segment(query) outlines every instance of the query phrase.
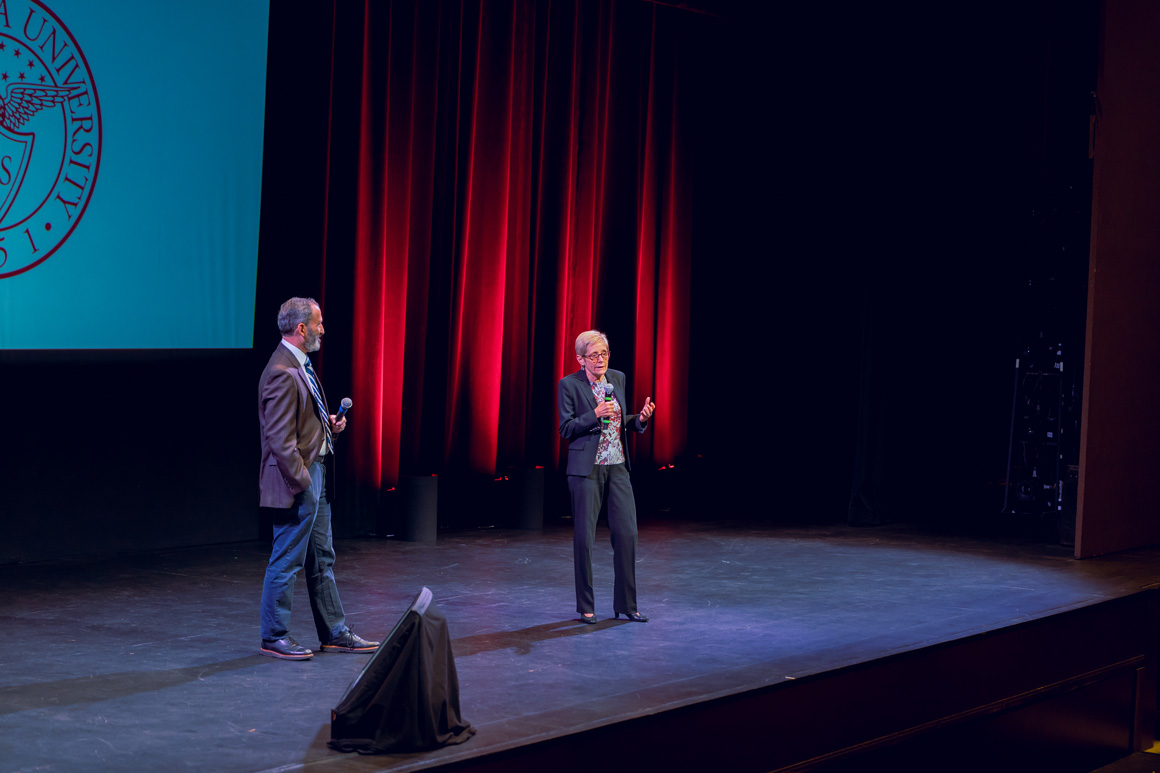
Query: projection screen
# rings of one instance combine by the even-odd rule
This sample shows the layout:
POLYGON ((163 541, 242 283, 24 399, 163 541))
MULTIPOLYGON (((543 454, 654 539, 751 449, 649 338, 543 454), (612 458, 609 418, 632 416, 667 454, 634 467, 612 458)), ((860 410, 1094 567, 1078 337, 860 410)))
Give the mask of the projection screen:
POLYGON ((269 0, 200 0, 193 2, 133 0, 0 0, 0 350, 246 348, 252 345, 259 222, 269 0))

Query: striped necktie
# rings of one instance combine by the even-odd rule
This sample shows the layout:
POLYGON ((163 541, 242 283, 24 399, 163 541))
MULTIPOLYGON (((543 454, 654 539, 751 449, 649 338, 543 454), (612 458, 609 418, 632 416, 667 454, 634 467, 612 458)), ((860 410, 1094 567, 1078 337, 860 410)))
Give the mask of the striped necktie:
POLYGON ((305 369, 307 376, 307 382, 310 390, 313 396, 316 408, 325 430, 327 449, 332 452, 334 448, 332 431, 318 384, 317 378, 310 361, 307 357, 305 364, 305 369))

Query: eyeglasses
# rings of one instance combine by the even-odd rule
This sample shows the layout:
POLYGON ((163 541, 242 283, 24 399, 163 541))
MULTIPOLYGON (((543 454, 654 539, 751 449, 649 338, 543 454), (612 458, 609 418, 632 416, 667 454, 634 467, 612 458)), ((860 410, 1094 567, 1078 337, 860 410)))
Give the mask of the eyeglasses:
POLYGON ((604 351, 606 352, 602 352, 589 355, 581 355, 586 359, 587 359, 591 362, 596 363, 609 358, 610 352, 604 351))

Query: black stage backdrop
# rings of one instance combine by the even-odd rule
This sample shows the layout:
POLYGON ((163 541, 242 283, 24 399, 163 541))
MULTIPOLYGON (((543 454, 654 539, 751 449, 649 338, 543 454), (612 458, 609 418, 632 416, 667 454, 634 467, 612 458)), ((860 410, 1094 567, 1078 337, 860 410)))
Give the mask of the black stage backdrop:
MULTIPOLYGON (((393 530, 390 491, 401 475, 437 473, 450 483, 443 524, 466 528, 503 521, 495 477, 541 465, 548 470, 548 517, 561 514, 554 381, 570 368, 570 339, 589 324, 606 330, 638 400, 651 393, 662 413, 635 451, 641 512, 702 519, 745 517, 798 522, 845 522, 853 492, 881 520, 908 518, 951 526, 992 519, 1000 503, 1010 417, 1010 368, 1025 336, 1045 318, 1025 296, 1036 231, 1030 213, 1073 177, 1063 159, 1085 154, 1086 106, 1062 108, 1047 98, 1064 81, 1069 100, 1094 76, 1092 2, 964 11, 961 17, 884 16, 876 9, 830 17, 815 9, 707 2, 691 10, 647 2, 368 3, 342 0, 302 13, 278 2, 271 10, 262 219, 254 350, 244 352, 2 353, 4 404, 9 407, 10 497, 1 510, 4 562, 257 539, 255 382, 276 338, 277 304, 293 294, 321 299, 328 328, 319 362, 329 396, 357 398, 337 480, 336 531, 349 535, 393 530)), ((1052 314, 1082 329, 1083 309, 1072 304, 1052 314)))

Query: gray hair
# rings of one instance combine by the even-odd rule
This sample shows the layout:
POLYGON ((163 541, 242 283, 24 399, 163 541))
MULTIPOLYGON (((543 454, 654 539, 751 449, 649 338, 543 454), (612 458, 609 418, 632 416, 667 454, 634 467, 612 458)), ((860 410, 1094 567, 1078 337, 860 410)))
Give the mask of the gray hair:
POLYGON ((313 298, 294 297, 284 302, 280 308, 277 319, 279 331, 285 336, 293 334, 300 323, 308 324, 313 314, 313 308, 319 305, 313 298))
POLYGON ((576 339, 575 344, 576 355, 581 357, 586 355, 589 346, 602 341, 606 348, 610 346, 607 336, 603 333, 597 330, 589 330, 580 333, 576 339))

